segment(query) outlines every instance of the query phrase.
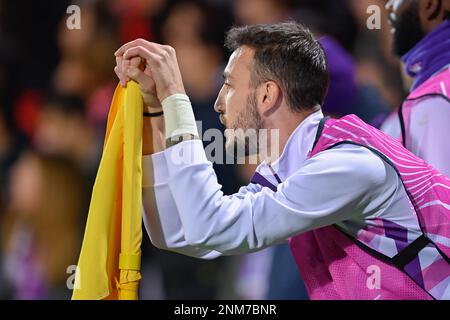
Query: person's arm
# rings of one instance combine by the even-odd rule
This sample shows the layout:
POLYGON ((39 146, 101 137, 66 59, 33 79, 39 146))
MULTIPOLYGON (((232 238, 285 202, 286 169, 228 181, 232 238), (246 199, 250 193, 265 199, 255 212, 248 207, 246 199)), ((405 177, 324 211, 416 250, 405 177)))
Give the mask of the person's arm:
MULTIPOLYGON (((143 176, 142 186, 143 216, 144 225, 146 229, 152 244, 158 248, 171 251, 190 256, 203 259, 213 259, 219 257, 221 253, 210 250, 206 250, 191 246, 185 241, 184 232, 182 227, 177 209, 175 205, 167 183, 168 179, 167 165, 164 156, 161 152, 166 148, 165 125, 164 116, 156 117, 144 117, 143 128, 143 156, 142 160, 143 176)), ((163 109, 159 108, 146 107, 147 113, 155 113, 163 109)))
MULTIPOLYGON (((143 221, 152 243, 159 248, 173 251, 195 257, 206 259, 212 259, 222 255, 218 252, 191 247, 185 240, 184 233, 176 207, 167 184, 167 167, 165 162, 160 159, 165 157, 159 153, 169 145, 184 138, 183 134, 178 136, 177 128, 182 128, 182 132, 186 132, 186 127, 190 133, 196 133, 195 119, 193 126, 189 120, 193 119, 192 110, 186 109, 178 111, 186 118, 186 110, 188 119, 187 126, 182 126, 187 123, 181 117, 179 122, 172 110, 163 110, 160 102, 162 97, 157 95, 156 85, 151 76, 152 71, 147 60, 137 56, 125 59, 123 54, 116 54, 116 60, 117 64, 114 70, 119 78, 123 87, 131 78, 138 82, 144 102, 144 111, 146 115, 143 120, 143 144, 142 148, 143 158, 143 221), (168 117, 164 117, 167 112, 168 117), (158 114, 163 111, 162 115, 158 114)), ((177 98, 175 94, 166 101, 173 101, 184 100, 184 96, 177 98)), ((177 92, 184 93, 182 83, 175 87, 177 92)), ((133 43, 142 43, 144 40, 138 40, 133 43)))
POLYGON ((275 193, 266 187, 256 193, 248 193, 243 196, 224 196, 221 190, 211 164, 206 158, 201 141, 194 140, 181 143, 164 151, 169 175, 169 185, 175 206, 178 208, 187 244, 207 250, 215 250, 227 255, 255 251, 287 239, 301 233, 356 217, 360 218, 382 211, 388 204, 397 186, 398 176, 384 161, 363 147, 345 146, 325 151, 306 161, 301 169, 281 184, 275 193))
POLYGON ((409 133, 410 137, 407 141, 411 149, 411 151, 445 175, 450 176, 450 144, 447 142, 450 135, 450 103, 441 97, 431 97, 422 100, 414 107, 411 113, 411 120, 409 133))
POLYGON ((193 247, 188 244, 185 239, 177 208, 173 199, 167 183, 167 167, 163 153, 143 157, 143 216, 144 224, 152 244, 158 248, 171 251, 198 258, 207 259, 213 259, 219 257, 221 253, 193 247))
MULTIPOLYGON (((160 249, 167 250, 194 257, 204 259, 213 259, 223 255, 219 252, 200 248, 191 245, 186 241, 183 227, 180 218, 178 210, 169 187, 169 174, 164 153, 156 153, 143 157, 143 214, 144 224, 151 241, 153 245, 160 249)), ((254 193, 260 191, 261 188, 255 185, 251 185, 241 188, 236 197, 243 197, 248 193, 254 193)))
POLYGON ((143 136, 142 155, 150 155, 161 151, 166 148, 165 127, 164 114, 159 115, 163 110, 160 102, 156 94, 154 84, 148 75, 149 71, 146 67, 146 61, 139 57, 134 57, 130 59, 123 59, 123 56, 116 56, 116 66, 114 70, 123 87, 127 87, 127 82, 133 79, 139 83, 141 95, 144 103, 144 114, 146 115, 143 119, 143 136))
MULTIPOLYGON (((115 53, 117 64, 115 71, 124 86, 129 78, 138 81, 144 101, 145 105, 152 105, 154 100, 161 106, 164 113, 165 141, 161 146, 163 147, 169 147, 182 141, 198 139, 198 133, 192 108, 190 104, 189 99, 186 95, 175 51, 172 47, 146 41, 142 39, 137 39, 126 44, 119 48, 115 53)), ((144 148, 144 154, 151 154, 151 143, 149 148, 144 148)))

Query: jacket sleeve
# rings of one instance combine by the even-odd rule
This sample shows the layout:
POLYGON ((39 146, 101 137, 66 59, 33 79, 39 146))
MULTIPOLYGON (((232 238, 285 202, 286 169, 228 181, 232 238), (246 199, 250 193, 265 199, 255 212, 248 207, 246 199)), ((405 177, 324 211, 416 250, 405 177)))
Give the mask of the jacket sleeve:
MULTIPOLYGON (((184 230, 180 218, 177 206, 169 187, 169 177, 166 160, 163 153, 159 153, 152 155, 144 156, 142 165, 143 169, 143 218, 145 227, 153 245, 159 248, 202 259, 213 259, 223 255, 219 252, 190 245, 186 240, 184 230)), ((242 196, 249 192, 255 192, 259 189, 256 186, 242 187, 238 194, 242 196)))
POLYGON ((256 251, 285 240, 297 234, 357 217, 373 214, 385 208, 394 194, 397 186, 398 178, 394 171, 388 169, 389 165, 366 148, 348 145, 322 152, 305 162, 301 169, 278 186, 276 192, 264 187, 258 192, 249 192, 226 196, 222 192, 211 164, 206 158, 201 141, 185 141, 164 151, 167 165, 168 184, 170 197, 164 201, 173 202, 171 206, 178 209, 179 222, 184 232, 183 240, 193 247, 217 251, 227 255, 256 251))

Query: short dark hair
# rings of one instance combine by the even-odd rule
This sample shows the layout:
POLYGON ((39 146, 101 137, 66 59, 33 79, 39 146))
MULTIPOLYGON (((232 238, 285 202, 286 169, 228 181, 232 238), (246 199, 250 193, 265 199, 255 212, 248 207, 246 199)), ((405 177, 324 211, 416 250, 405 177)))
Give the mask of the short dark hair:
POLYGON ((251 85, 256 86, 266 81, 271 80, 277 82, 285 93, 289 106, 296 111, 310 110, 317 105, 322 105, 328 89, 329 77, 326 59, 323 49, 320 44, 306 27, 296 22, 283 22, 285 23, 252 25, 232 28, 227 34, 225 45, 231 52, 243 46, 248 46, 254 49, 254 66, 251 85))

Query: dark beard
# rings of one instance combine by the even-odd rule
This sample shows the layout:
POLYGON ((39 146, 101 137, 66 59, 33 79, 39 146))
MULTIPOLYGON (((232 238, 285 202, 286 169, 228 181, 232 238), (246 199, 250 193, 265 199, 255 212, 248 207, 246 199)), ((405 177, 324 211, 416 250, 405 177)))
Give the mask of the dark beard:
POLYGON ((239 153, 237 148, 244 148, 244 156, 246 157, 258 154, 260 146, 259 135, 259 130, 262 129, 262 121, 261 117, 258 113, 257 108, 256 93, 254 90, 247 98, 245 111, 238 116, 240 120, 233 129, 241 129, 243 130, 252 129, 256 130, 256 142, 254 139, 251 141, 249 136, 244 136, 244 139, 239 141, 235 135, 233 140, 230 144, 227 149, 228 153, 232 153, 235 159, 239 159, 237 157, 239 153), (242 123, 243 119, 251 119, 250 123, 245 121, 242 123), (229 148, 233 148, 232 150, 228 149, 229 148))
POLYGON ((254 155, 259 153, 260 144, 259 137, 259 130, 262 129, 262 122, 261 117, 258 113, 257 109, 256 92, 252 91, 254 92, 248 96, 247 101, 248 111, 252 118, 254 122, 252 126, 256 131, 257 134, 256 141, 250 141, 250 137, 245 137, 245 155, 246 157, 254 155))
POLYGON ((411 1, 411 3, 402 16, 397 16, 397 21, 395 21, 389 17, 391 23, 395 30, 393 36, 393 50, 396 55, 400 57, 404 55, 408 52, 421 40, 426 36, 422 29, 419 16, 419 8, 418 1, 411 1))

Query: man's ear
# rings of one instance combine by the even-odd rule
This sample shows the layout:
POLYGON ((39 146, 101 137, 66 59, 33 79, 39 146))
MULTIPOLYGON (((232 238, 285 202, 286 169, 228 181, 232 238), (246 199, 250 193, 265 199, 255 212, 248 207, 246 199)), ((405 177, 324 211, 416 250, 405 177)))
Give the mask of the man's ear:
POLYGON ((260 85, 257 91, 257 101, 259 108, 260 113, 264 115, 268 115, 272 113, 277 110, 280 105, 281 100, 282 96, 282 91, 278 84, 272 81, 267 81, 260 85))
POLYGON ((444 15, 444 19, 450 19, 450 0, 443 0, 443 7, 444 15))
POLYGON ((426 32, 427 33, 433 30, 436 26, 442 22, 443 16, 443 3, 447 0, 426 0, 422 1, 419 1, 419 14, 422 21, 422 25, 423 25, 426 32))

